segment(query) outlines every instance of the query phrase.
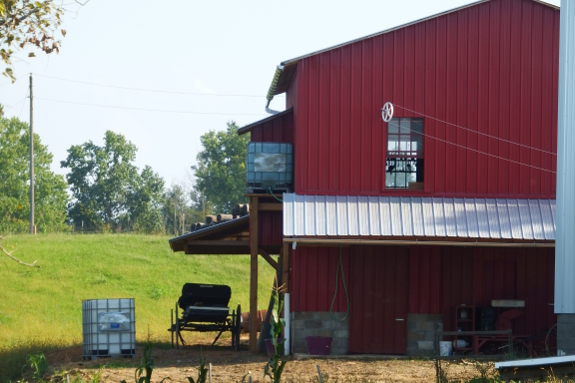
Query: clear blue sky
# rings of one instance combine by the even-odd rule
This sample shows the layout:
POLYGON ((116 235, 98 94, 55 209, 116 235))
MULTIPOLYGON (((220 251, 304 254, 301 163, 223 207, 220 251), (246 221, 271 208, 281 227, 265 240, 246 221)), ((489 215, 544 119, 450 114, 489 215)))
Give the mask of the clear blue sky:
MULTIPOLYGON (((45 55, 39 52, 36 58, 27 58, 27 52, 20 52, 13 64, 16 77, 24 76, 12 85, 0 78, 0 102, 7 107, 6 114, 29 122, 29 100, 25 100, 30 72, 34 73, 34 128, 54 156, 53 171, 65 175, 59 164, 66 157, 68 147, 90 141, 101 145, 106 129, 123 134, 139 148, 136 163, 140 168, 148 164, 165 179, 167 186, 174 182, 189 183, 190 167, 201 149, 200 136, 210 130, 224 130, 227 122, 233 120, 240 126, 265 118, 265 97, 276 67, 280 62, 473 2, 462 0, 386 0, 358 1, 324 0, 279 2, 270 0, 222 1, 183 0, 162 2, 146 0, 134 1, 92 0, 77 13, 69 13, 63 23, 68 35, 63 39, 60 54, 45 55), (53 79, 42 76, 121 87, 207 94, 214 96, 157 93, 97 86, 53 79), (76 103, 154 110, 177 111, 185 113, 143 111, 71 104, 76 103), (220 95, 243 95, 235 97, 220 95)), ((284 110, 284 97, 276 97, 270 107, 277 110, 284 110)), ((558 6, 561 0, 553 0, 548 2, 558 6)), ((68 5, 69 9, 76 10, 78 6, 68 5)))

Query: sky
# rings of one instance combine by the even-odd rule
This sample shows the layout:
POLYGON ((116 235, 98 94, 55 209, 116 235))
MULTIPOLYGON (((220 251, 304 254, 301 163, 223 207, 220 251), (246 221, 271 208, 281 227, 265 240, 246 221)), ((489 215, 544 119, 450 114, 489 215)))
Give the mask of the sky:
MULTIPOLYGON (((0 103, 5 106, 5 115, 29 122, 28 76, 33 73, 34 131, 54 156, 52 171, 65 175, 67 171, 59 166, 70 147, 90 141, 101 146, 107 129, 122 134, 138 148, 136 164, 140 169, 149 164, 165 181, 167 187, 175 183, 191 185, 191 169, 201 148, 200 137, 207 132, 225 130, 227 122, 234 121, 241 127, 269 116, 265 111, 266 95, 276 68, 281 62, 474 2, 467 0, 353 0, 293 0, 286 2, 267 0, 224 1, 174 0, 160 2, 148 0, 90 0, 83 8, 69 0, 63 26, 67 33, 63 38, 60 53, 47 55, 36 51, 36 58, 27 58, 27 51, 18 52, 13 60, 16 83, 0 78, 0 103)), ((285 109, 285 96, 275 96, 270 108, 281 111, 285 109)), ((550 0, 550 4, 559 5, 560 0, 550 0)))

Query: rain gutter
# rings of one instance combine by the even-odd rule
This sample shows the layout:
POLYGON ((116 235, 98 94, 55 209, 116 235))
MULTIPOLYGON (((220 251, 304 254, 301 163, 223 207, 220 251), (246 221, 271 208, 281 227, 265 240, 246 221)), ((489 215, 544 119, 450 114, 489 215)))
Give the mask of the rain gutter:
POLYGON ((345 245, 397 245, 419 245, 442 246, 473 247, 498 247, 521 248, 555 248, 555 242, 492 242, 470 241, 458 241, 406 240, 380 240, 358 239, 339 239, 335 238, 331 239, 294 238, 293 238, 284 238, 283 243, 296 243, 296 245, 334 245, 338 244, 345 245))
POLYGON ((275 92, 281 75, 283 73, 284 67, 283 65, 278 65, 271 84, 266 97, 267 101, 266 108, 265 106, 265 111, 270 114, 277 114, 281 112, 277 111, 276 111, 269 108, 269 106, 274 97, 275 92))

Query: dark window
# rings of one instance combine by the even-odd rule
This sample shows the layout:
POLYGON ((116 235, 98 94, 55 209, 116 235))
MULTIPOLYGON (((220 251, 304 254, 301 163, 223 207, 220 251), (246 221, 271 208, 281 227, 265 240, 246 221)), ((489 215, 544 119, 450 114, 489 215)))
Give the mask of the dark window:
POLYGON ((424 157, 423 144, 424 140, 423 131, 423 119, 405 118, 392 118, 388 124, 388 138, 386 162, 386 188, 393 189, 422 189, 424 173, 424 157))

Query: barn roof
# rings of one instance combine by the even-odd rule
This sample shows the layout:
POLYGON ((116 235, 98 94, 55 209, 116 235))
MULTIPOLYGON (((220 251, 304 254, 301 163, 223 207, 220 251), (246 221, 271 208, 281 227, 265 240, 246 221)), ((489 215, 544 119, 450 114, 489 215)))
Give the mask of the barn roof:
POLYGON ((362 238, 419 238, 423 240, 453 239, 504 242, 514 241, 547 242, 555 240, 555 200, 543 199, 462 198, 364 196, 336 196, 283 194, 283 227, 285 237, 362 238))
POLYGON ((242 135, 261 125, 270 122, 283 116, 289 114, 293 112, 293 108, 288 109, 261 120, 255 122, 238 129, 237 131, 238 135, 242 135))
MULTIPOLYGON (((343 43, 307 54, 282 62, 277 69, 267 94, 268 102, 276 95, 283 93, 287 91, 298 62, 303 59, 346 46, 364 40, 388 33, 416 24, 455 12, 487 2, 492 0, 481 0, 459 7, 436 14, 385 30, 343 43)), ((561 8, 541 0, 530 0, 558 10, 561 8)))

